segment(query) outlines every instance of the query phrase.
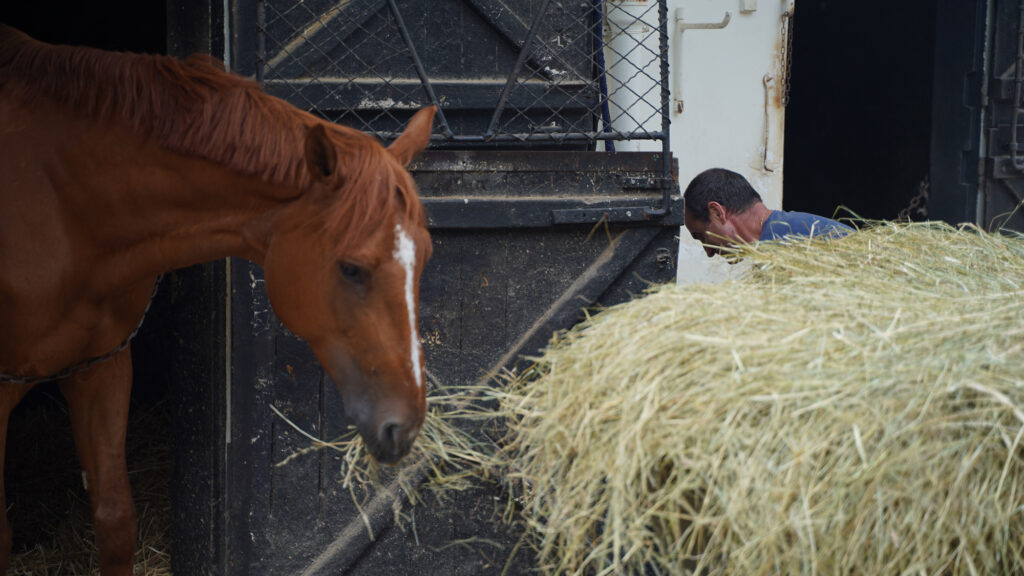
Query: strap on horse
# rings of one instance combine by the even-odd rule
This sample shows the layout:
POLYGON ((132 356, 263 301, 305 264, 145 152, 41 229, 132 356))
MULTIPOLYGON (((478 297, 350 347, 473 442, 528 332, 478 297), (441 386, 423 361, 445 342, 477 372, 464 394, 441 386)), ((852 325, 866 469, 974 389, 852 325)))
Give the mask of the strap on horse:
POLYGON ((44 382, 63 379, 108 360, 126 348, 139 332, 154 300, 164 275, 160 274, 156 280, 150 300, 137 326, 116 348, 109 352, 100 356, 93 357, 50 375, 41 377, 31 377, 0 373, 0 383, 10 383, 26 385, 34 385, 44 382))

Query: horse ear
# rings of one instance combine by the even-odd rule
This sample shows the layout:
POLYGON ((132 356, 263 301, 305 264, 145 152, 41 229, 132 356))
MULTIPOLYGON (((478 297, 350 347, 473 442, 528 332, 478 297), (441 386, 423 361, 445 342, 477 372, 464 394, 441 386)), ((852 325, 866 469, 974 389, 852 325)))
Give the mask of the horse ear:
POLYGON ((431 135, 433 119, 436 111, 436 106, 430 106, 422 109, 413 116, 404 132, 388 148, 389 152, 404 166, 408 165, 414 157, 427 147, 431 135))
POLYGON ((305 158, 307 166, 314 179, 323 182, 333 181, 337 167, 337 153, 329 138, 325 127, 321 124, 316 124, 307 133, 305 140, 305 158))

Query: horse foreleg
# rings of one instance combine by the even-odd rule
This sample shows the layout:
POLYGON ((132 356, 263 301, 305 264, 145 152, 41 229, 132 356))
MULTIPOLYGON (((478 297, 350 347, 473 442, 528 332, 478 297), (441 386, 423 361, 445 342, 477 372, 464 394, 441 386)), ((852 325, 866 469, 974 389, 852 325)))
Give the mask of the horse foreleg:
POLYGON ((125 442, 132 376, 132 367, 129 349, 125 349, 108 361, 73 376, 61 382, 61 390, 68 402, 74 437, 90 501, 96 536, 101 574, 107 576, 132 574, 137 532, 135 510, 130 491, 125 456, 125 442))
POLYGON ((0 574, 5 574, 9 566, 12 540, 11 530, 7 521, 4 476, 4 466, 6 441, 9 418, 11 412, 31 386, 22 384, 6 383, 0 385, 0 574))

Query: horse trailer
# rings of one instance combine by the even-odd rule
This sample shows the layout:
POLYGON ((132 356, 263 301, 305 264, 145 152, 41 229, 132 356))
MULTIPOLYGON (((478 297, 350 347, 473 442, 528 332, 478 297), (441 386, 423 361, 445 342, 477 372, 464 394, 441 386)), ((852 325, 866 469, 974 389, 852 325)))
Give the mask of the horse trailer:
MULTIPOLYGON (((500 385, 493 375, 525 365, 558 332, 576 324, 587 311, 629 300, 660 282, 705 280, 716 274, 683 228, 681 190, 701 170, 716 164, 742 172, 773 207, 832 214, 841 205, 860 217, 932 219, 1023 229, 1024 0, 914 1, 879 10, 820 0, 524 0, 509 3, 468 0, 349 2, 312 0, 120 1, 106 3, 8 3, 0 8, 0 20, 50 42, 175 55, 210 54, 293 105, 389 142, 420 107, 439 106, 430 148, 410 165, 426 210, 435 253, 422 276, 419 326, 431 389, 500 385)), ((311 445, 292 425, 325 440, 347 429, 338 392, 304 342, 281 326, 269 306, 259 266, 232 259, 183 269, 165 278, 134 348, 137 404, 155 403, 170 415, 168 427, 141 449, 169 453, 173 571, 184 574, 494 574, 527 572, 535 564, 519 533, 501 520, 499 489, 483 486, 395 513, 397 487, 358 501, 340 481, 342 457, 325 449, 288 458, 311 445)), ((64 407, 52 388, 42 386, 12 416, 6 480, 17 555, 35 543, 19 540, 19 527, 40 517, 23 499, 82 488, 77 470, 36 476, 28 469, 40 463, 41 437, 53 447, 48 459, 74 462, 67 429, 51 427, 64 407), (27 414, 48 414, 30 423, 27 414)), ((67 510, 56 495, 49 508, 67 510)))

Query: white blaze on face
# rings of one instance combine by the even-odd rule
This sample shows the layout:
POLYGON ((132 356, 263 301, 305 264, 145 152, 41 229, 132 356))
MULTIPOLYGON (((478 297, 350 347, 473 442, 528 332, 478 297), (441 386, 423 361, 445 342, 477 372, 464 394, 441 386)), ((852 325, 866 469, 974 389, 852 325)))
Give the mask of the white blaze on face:
POLYGON ((418 337, 417 322, 415 311, 414 276, 416 253, 415 243, 400 225, 395 226, 395 249, 392 255, 405 271, 405 296, 409 322, 410 326, 411 344, 410 356, 415 380, 418 387, 423 388, 420 360, 420 342, 418 337))

